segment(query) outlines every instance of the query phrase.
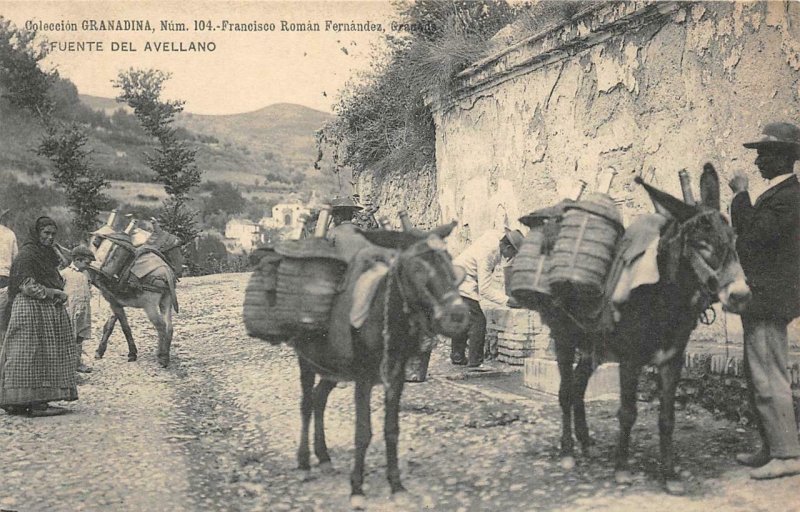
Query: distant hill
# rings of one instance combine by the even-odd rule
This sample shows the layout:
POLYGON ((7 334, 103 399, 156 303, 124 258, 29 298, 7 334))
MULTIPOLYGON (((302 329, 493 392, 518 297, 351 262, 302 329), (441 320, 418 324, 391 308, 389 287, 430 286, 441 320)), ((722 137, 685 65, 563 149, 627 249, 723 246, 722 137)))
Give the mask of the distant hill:
POLYGON ((302 106, 293 104, 282 103, 268 106, 253 112, 228 115, 198 115, 184 112, 176 123, 195 133, 213 136, 221 140, 227 140, 238 146, 244 146, 257 149, 264 156, 269 153, 282 155, 285 162, 297 165, 313 164, 316 157, 316 147, 315 134, 332 116, 326 113, 302 106))
MULTIPOLYGON (((253 112, 227 115, 201 115, 184 112, 177 117, 176 126, 186 129, 196 140, 198 151, 197 160, 207 181, 231 182, 251 186, 258 183, 274 191, 289 189, 302 193, 313 189, 324 195, 335 193, 334 186, 335 177, 328 173, 322 173, 312 168, 317 155, 315 134, 332 116, 326 113, 299 105, 283 103, 268 106, 253 112)), ((147 140, 140 141, 144 146, 139 150, 122 143, 132 141, 118 137, 102 137, 111 147, 96 147, 95 154, 108 167, 139 167, 138 162, 130 163, 130 156, 143 154, 149 144, 147 140), (121 158, 127 161, 115 164, 121 158)), ((127 112, 132 112, 127 106, 114 99, 80 94, 79 98, 82 103, 109 116, 121 108, 127 112)))

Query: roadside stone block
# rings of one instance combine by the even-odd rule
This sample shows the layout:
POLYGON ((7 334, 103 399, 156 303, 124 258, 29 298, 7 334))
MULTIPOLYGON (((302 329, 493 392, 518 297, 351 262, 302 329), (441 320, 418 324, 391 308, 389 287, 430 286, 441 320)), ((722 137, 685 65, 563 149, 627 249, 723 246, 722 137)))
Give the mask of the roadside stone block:
MULTIPOLYGON (((526 359, 524 363, 523 383, 526 387, 547 393, 557 395, 560 383, 560 377, 556 360, 530 357, 526 359)), ((596 369, 589 381, 585 396, 585 400, 615 398, 619 397, 619 375, 617 363, 605 363, 596 369)))

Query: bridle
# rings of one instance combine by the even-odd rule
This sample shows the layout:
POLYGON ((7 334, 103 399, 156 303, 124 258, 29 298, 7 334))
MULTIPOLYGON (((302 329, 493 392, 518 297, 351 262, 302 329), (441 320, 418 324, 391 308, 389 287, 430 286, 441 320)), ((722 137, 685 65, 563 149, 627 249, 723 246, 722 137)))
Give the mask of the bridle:
POLYGON ((438 238, 430 237, 425 240, 416 243, 395 257, 390 264, 384 296, 383 324, 382 333, 384 349, 380 372, 384 385, 388 387, 389 383, 388 374, 388 366, 391 335, 389 328, 390 313, 389 307, 392 290, 396 289, 401 301, 403 314, 408 317, 410 329, 409 336, 412 339, 435 336, 432 321, 427 313, 419 308, 412 305, 417 304, 423 304, 426 302, 413 298, 420 292, 434 308, 439 307, 451 297, 458 294, 457 290, 448 291, 440 298, 435 297, 426 286, 419 290, 413 289, 408 277, 403 275, 403 261, 415 259, 424 267, 428 275, 436 275, 435 271, 430 263, 420 257, 432 253, 434 258, 447 262, 449 258, 444 242, 438 238))
POLYGON ((681 255, 687 259, 699 283, 700 291, 704 298, 705 303, 710 305, 719 292, 734 281, 734 277, 726 273, 725 269, 731 257, 737 257, 730 244, 723 244, 722 253, 719 259, 720 263, 717 268, 712 267, 688 242, 688 233, 703 220, 719 214, 716 210, 705 210, 696 214, 687 220, 679 224, 677 231, 666 243, 670 244, 679 239, 682 246, 681 255))

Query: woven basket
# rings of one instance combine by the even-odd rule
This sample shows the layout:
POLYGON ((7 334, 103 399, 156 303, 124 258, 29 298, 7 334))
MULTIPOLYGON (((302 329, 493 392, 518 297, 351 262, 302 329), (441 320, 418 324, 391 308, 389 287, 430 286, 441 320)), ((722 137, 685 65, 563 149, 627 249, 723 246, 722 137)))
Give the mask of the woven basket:
POLYGON ((553 249, 550 261, 549 283, 552 293, 566 303, 579 306, 595 304, 602 298, 606 278, 615 254, 618 242, 623 232, 621 217, 612 198, 605 194, 592 194, 587 199, 567 208, 562 220, 560 230, 553 249))
POLYGON ((119 281, 121 272, 133 261, 135 255, 134 248, 130 243, 130 239, 126 234, 115 233, 108 236, 104 236, 102 241, 95 254, 95 261, 91 262, 91 267, 98 271, 104 276, 115 283, 119 281))
POLYGON ((514 257, 508 287, 511 296, 518 302, 524 306, 534 309, 551 295, 547 275, 548 266, 547 255, 543 253, 544 235, 542 228, 538 227, 531 229, 523 241, 519 253, 514 257))
POLYGON ((282 328, 275 313, 275 306, 277 297, 277 280, 278 268, 282 258, 272 249, 259 249, 261 258, 249 280, 246 288, 243 313, 245 327, 248 335, 262 339, 274 344, 287 340, 290 333, 282 328))
POLYGON ((283 256, 277 275, 277 293, 274 311, 279 323, 283 328, 305 332, 324 332, 328 328, 333 301, 340 291, 347 265, 330 241, 322 238, 313 238, 304 240, 286 241, 276 246, 276 252, 283 256))

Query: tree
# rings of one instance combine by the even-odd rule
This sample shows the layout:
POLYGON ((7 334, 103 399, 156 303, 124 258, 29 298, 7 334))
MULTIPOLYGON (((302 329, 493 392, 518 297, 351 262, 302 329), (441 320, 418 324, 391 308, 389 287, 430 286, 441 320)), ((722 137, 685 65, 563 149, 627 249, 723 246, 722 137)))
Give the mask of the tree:
POLYGON ((53 71, 44 72, 39 65, 40 61, 46 57, 47 53, 44 43, 34 46, 36 31, 20 30, 10 21, 0 16, 0 96, 16 107, 26 109, 40 116, 47 116, 52 107, 52 102, 49 97, 50 86, 57 79, 57 73, 53 71))
POLYGON ((32 112, 44 126, 45 132, 38 149, 39 154, 48 158, 54 164, 53 179, 66 193, 67 203, 73 215, 72 221, 79 238, 83 239, 94 229, 97 215, 109 199, 101 192, 109 183, 90 165, 90 152, 86 150, 87 136, 82 127, 76 123, 63 123, 57 119, 56 111, 67 112, 78 104, 77 89, 70 82, 60 79, 55 71, 46 72, 41 69, 40 62, 47 54, 44 45, 34 46, 35 31, 19 30, 9 21, 0 16, 0 93, 12 106, 32 112))
POLYGON ((108 205, 109 199, 101 191, 109 186, 108 181, 89 165, 89 152, 85 148, 87 141, 87 136, 84 130, 73 122, 65 125, 52 121, 46 127, 46 131, 38 149, 38 153, 48 158, 54 165, 52 176, 53 180, 66 191, 67 204, 73 213, 73 224, 77 230, 81 239, 85 239, 96 226, 96 220, 100 211, 108 205))
POLYGON ((195 163, 196 149, 190 146, 189 142, 180 137, 177 128, 173 126, 175 116, 183 110, 184 101, 162 100, 161 94, 164 83, 170 78, 169 74, 154 69, 142 70, 130 69, 119 74, 113 86, 121 90, 117 101, 126 103, 134 110, 134 114, 148 134, 158 140, 158 147, 154 153, 147 155, 147 162, 155 174, 155 181, 163 184, 169 196, 164 202, 158 219, 164 228, 178 236, 185 245, 199 234, 194 211, 188 207, 189 193, 201 183, 201 172, 195 163))

